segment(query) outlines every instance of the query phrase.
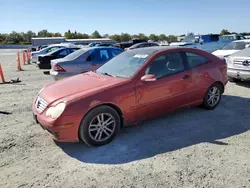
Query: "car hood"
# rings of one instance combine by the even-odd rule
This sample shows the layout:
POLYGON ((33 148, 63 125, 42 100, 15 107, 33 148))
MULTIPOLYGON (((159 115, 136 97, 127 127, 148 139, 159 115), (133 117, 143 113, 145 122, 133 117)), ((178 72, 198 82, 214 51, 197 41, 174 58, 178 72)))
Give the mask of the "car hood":
POLYGON ((127 79, 120 78, 116 78, 104 75, 97 74, 93 72, 86 72, 88 73, 81 74, 60 80, 46 86, 44 88, 40 94, 41 97, 49 104, 50 104, 58 100, 62 100, 67 101, 74 100, 79 97, 82 97, 87 96, 100 91, 117 85, 123 83, 127 81, 127 79))
POLYGON ((217 50, 212 53, 212 54, 219 57, 224 57, 232 54, 239 51, 240 50, 217 50))

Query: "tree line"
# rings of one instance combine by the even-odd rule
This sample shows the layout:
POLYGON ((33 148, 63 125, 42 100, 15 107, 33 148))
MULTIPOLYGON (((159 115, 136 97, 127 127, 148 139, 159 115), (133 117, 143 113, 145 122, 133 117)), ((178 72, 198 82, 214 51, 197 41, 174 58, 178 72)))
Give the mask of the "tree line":
MULTIPOLYGON (((146 35, 142 33, 135 34, 131 35, 127 33, 116 34, 112 35, 107 34, 101 35, 98 31, 94 31, 92 34, 82 33, 75 31, 73 32, 69 30, 62 35, 61 33, 57 32, 56 33, 50 32, 44 29, 45 30, 38 31, 37 33, 32 31, 22 32, 18 32, 12 31, 11 33, 7 34, 1 34, 0 32, 0 44, 30 44, 32 43, 31 38, 36 37, 60 37, 64 36, 67 39, 79 39, 100 38, 109 38, 119 42, 127 41, 133 38, 137 38, 145 40, 151 40, 156 41, 161 40, 165 40, 169 42, 177 41, 177 36, 173 35, 168 35, 162 34, 158 35, 154 34, 146 35)), ((220 34, 223 35, 229 34, 233 34, 236 32, 230 32, 226 29, 223 29, 220 34)), ((244 32, 239 34, 246 35, 250 35, 250 33, 244 32)), ((186 36, 184 35, 179 35, 182 36, 186 36)))
POLYGON ((133 38, 137 38, 145 40, 153 40, 155 41, 160 40, 175 41, 177 40, 177 36, 173 35, 168 35, 162 34, 158 35, 154 34, 146 35, 142 33, 131 35, 127 33, 116 34, 112 35, 107 34, 101 35, 98 31, 94 31, 92 34, 82 33, 75 31, 73 32, 69 30, 62 35, 61 33, 57 32, 56 33, 50 32, 46 30, 42 30, 36 33, 32 31, 22 32, 18 32, 12 31, 11 33, 7 34, 1 34, 0 32, 0 43, 3 44, 30 44, 32 43, 31 38, 36 37, 60 37, 64 36, 67 39, 80 39, 101 38, 109 38, 119 42, 127 41, 133 38))
MULTIPOLYGON (((220 33, 220 35, 227 35, 234 34, 238 34, 237 32, 230 32, 230 31, 226 29, 222 29, 220 33)), ((250 32, 241 32, 243 33, 239 33, 241 35, 245 36, 249 36, 250 34, 250 32)))

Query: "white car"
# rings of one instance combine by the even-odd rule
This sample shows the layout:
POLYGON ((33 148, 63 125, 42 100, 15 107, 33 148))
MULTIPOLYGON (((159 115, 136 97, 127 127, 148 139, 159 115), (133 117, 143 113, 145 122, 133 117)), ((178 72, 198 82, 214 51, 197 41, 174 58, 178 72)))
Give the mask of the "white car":
POLYGON ((227 67, 227 72, 229 80, 229 81, 244 80, 250 80, 250 48, 246 48, 246 49, 239 51, 225 58, 226 59, 227 67))
POLYGON ((244 49, 250 47, 250 39, 247 39, 243 40, 237 40, 230 43, 226 45, 220 49, 213 52, 212 53, 212 54, 221 58, 224 58, 234 53, 244 49))
POLYGON ((38 61, 38 56, 40 55, 44 55, 53 51, 57 50, 61 48, 68 47, 77 47, 76 45, 69 43, 63 43, 59 44, 54 44, 50 45, 47 47, 39 51, 32 52, 30 61, 33 63, 37 63, 38 61))

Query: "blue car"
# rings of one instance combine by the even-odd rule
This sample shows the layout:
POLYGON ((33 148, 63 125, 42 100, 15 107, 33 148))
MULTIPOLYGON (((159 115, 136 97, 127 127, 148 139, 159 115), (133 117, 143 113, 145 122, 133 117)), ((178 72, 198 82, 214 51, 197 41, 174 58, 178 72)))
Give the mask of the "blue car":
POLYGON ((56 59, 51 61, 51 66, 50 75, 55 79, 53 80, 58 80, 67 77, 86 72, 97 69, 99 67, 115 56, 123 52, 123 49, 118 48, 114 47, 94 47, 90 48, 86 47, 76 51, 65 57, 60 59, 56 59))

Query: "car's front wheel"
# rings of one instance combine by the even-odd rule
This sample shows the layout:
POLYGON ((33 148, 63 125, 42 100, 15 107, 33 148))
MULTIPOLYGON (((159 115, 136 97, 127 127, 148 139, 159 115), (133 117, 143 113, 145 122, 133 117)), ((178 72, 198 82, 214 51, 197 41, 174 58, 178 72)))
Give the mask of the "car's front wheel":
POLYGON ((93 146, 99 146, 104 145, 112 141, 120 130, 121 120, 119 115, 116 111, 116 110, 108 106, 102 106, 95 108, 88 113, 83 119, 80 126, 79 131, 79 138, 87 144, 93 146))
POLYGON ((214 83, 216 84, 211 85, 208 89, 203 99, 203 105, 206 109, 211 110, 217 107, 221 99, 222 92, 222 88, 220 84, 214 83))

